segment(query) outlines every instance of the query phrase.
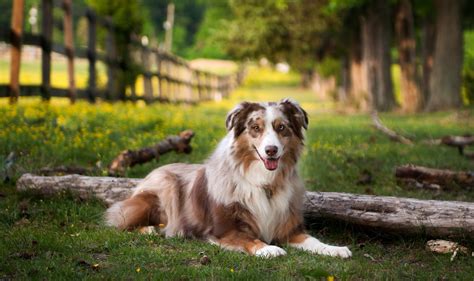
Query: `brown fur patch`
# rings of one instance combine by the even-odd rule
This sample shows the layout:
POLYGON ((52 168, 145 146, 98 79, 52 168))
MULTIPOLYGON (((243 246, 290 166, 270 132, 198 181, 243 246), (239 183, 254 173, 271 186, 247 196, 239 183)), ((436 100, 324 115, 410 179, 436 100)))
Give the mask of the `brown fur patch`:
POLYGON ((251 255, 255 255, 256 251, 262 248, 267 245, 267 244, 258 239, 254 239, 251 237, 235 231, 229 233, 225 236, 216 241, 223 246, 228 248, 244 250, 246 252, 251 255))
POLYGON ((272 123, 273 128, 280 136, 285 137, 290 137, 292 136, 292 132, 291 130, 286 123, 285 121, 280 118, 276 118, 272 123), (283 126, 283 129, 280 129, 280 126, 283 126))
POLYGON ((162 216, 160 208, 159 198, 155 194, 148 192, 142 192, 122 202, 122 211, 127 214, 124 223, 126 224, 121 227, 124 229, 131 230, 141 226, 158 225, 162 223, 166 224, 166 222, 161 221, 162 216))
POLYGON ((259 160, 255 154, 254 148, 250 145, 246 135, 240 135, 234 143, 233 146, 234 151, 233 152, 235 159, 238 163, 238 164, 243 166, 244 167, 244 171, 247 171, 253 161, 259 160))
POLYGON ((249 120, 248 125, 249 135, 254 138, 261 136, 265 129, 265 124, 262 118, 258 117, 254 120, 253 119, 249 120))
POLYGON ((294 206, 290 206, 290 211, 289 216, 284 223, 278 226, 275 232, 275 236, 274 240, 280 243, 286 243, 295 235, 304 231, 303 218, 301 212, 294 206))
POLYGON ((184 232, 186 236, 202 237, 207 235, 207 231, 212 223, 212 219, 210 209, 212 203, 209 197, 207 186, 208 185, 205 170, 205 168, 201 168, 197 173, 190 195, 190 202, 193 213, 192 212, 193 217, 189 218, 183 217, 184 232), (192 221, 188 220, 192 219, 192 221))
POLYGON ((258 103, 242 102, 241 105, 242 109, 234 113, 234 116, 228 116, 231 118, 232 122, 228 128, 229 130, 233 128, 234 128, 234 137, 236 138, 242 134, 245 130, 248 116, 251 112, 254 112, 260 110, 265 110, 265 108, 259 104, 258 103))
POLYGON ((288 241, 289 243, 298 244, 303 243, 309 236, 309 235, 303 232, 302 232, 295 234, 290 237, 288 241))
POLYGON ((299 139, 303 140, 304 138, 302 131, 302 128, 306 128, 308 123, 308 119, 306 111, 305 111, 300 107, 298 107, 294 104, 288 101, 280 103, 280 104, 282 108, 282 112, 285 114, 289 121, 289 125, 293 132, 299 139))
POLYGON ((213 227, 212 231, 212 235, 217 238, 221 238, 227 235, 232 232, 238 232, 254 238, 258 237, 259 229, 252 214, 245 208, 241 204, 237 203, 235 203, 225 206, 221 204, 214 204, 212 211, 213 221, 212 223, 213 227))

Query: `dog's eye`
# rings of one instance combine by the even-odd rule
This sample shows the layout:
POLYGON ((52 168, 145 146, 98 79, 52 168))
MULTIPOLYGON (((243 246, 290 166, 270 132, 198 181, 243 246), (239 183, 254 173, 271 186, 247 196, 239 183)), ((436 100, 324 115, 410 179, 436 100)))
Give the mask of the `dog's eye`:
POLYGON ((252 129, 257 132, 261 131, 260 130, 260 127, 258 125, 254 125, 253 127, 252 125, 252 129))
POLYGON ((282 131, 285 129, 285 125, 281 124, 277 127, 277 131, 281 132, 282 131))

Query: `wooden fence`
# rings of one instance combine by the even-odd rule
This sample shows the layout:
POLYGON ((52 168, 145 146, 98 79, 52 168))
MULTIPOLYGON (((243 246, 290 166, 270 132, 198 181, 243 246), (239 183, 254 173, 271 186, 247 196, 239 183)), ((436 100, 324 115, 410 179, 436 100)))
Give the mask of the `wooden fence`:
POLYGON ((172 54, 157 48, 146 46, 141 43, 140 36, 133 35, 129 47, 135 60, 141 66, 139 72, 143 77, 143 95, 137 96, 135 89, 135 83, 131 83, 130 94, 120 93, 116 83, 119 71, 127 72, 127 65, 117 59, 114 41, 116 27, 110 18, 98 16, 93 9, 87 8, 81 15, 87 19, 88 27, 87 48, 74 48, 73 20, 72 13, 73 9, 72 0, 63 0, 59 1, 47 0, 41 0, 41 32, 37 34, 23 32, 24 0, 12 0, 13 7, 10 31, 0 29, 0 40, 10 44, 11 52, 10 77, 10 84, 0 84, 0 97, 10 97, 10 102, 15 103, 20 96, 41 96, 44 100, 48 100, 52 97, 67 97, 73 102, 77 99, 86 99, 94 103, 97 99, 108 100, 143 100, 147 102, 161 101, 178 102, 196 102, 206 100, 224 98, 241 82, 243 74, 242 67, 235 74, 223 76, 192 68, 185 60, 172 54), (22 45, 33 45, 41 48, 41 85, 20 85, 19 81, 22 45), (52 52, 64 55, 67 59, 68 83, 68 88, 52 88, 51 83, 51 56, 52 52), (89 76, 87 88, 81 89, 76 88, 74 73, 74 66, 75 58, 87 59, 89 65, 88 70, 89 76), (105 89, 98 88, 96 65, 99 61, 105 63, 107 70, 107 84, 105 89), (97 42, 98 38, 97 33, 100 28, 106 32, 105 41, 105 50, 99 50, 97 42), (64 34, 64 44, 52 41, 54 27, 64 34), (53 12, 54 8, 62 10, 63 22, 54 21, 53 12), (156 76, 158 83, 151 83, 156 76))

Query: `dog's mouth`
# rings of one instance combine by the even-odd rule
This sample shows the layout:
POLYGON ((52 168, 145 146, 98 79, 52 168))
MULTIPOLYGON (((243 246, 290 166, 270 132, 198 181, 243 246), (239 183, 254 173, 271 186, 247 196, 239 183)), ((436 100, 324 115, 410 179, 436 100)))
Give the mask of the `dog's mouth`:
POLYGON ((257 154, 264 164, 265 168, 268 170, 273 171, 277 169, 278 168, 279 160, 281 158, 272 158, 274 157, 265 158, 260 155, 256 147, 254 145, 254 148, 257 154))

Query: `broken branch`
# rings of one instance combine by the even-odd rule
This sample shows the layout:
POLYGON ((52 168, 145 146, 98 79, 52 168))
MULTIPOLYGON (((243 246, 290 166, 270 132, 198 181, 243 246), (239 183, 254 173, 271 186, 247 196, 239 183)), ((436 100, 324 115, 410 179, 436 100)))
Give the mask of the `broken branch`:
POLYGON ((109 175, 124 175, 127 168, 132 167, 138 164, 142 164, 150 161, 154 159, 159 159, 159 156, 173 150, 179 153, 184 153, 189 154, 192 150, 190 143, 194 135, 193 130, 185 130, 177 136, 169 136, 164 140, 150 147, 146 147, 138 150, 123 150, 111 163, 108 171, 109 175))
POLYGON ((376 111, 373 111, 371 115, 373 123, 373 125, 376 129, 380 131, 386 135, 392 140, 400 143, 412 145, 413 143, 411 140, 399 134, 385 126, 381 121, 376 111))

